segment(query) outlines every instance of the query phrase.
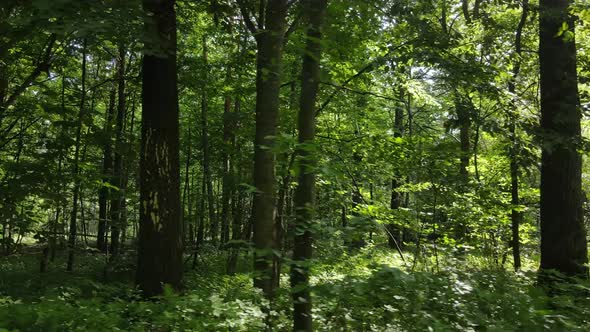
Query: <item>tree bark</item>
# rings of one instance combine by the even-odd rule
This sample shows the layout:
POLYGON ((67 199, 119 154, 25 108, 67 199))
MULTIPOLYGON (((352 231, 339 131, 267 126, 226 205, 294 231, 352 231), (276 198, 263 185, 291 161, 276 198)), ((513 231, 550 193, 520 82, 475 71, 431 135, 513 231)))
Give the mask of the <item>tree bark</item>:
POLYGON ((138 264, 136 274, 136 283, 145 296, 150 297, 162 294, 164 283, 179 290, 181 286, 182 272, 182 240, 180 215, 179 160, 179 122, 176 57, 176 18, 173 0, 143 0, 143 9, 150 17, 144 22, 146 34, 142 67, 142 104, 143 108, 142 119, 142 135, 140 155, 140 221, 138 251, 138 264))
POLYGON ((81 141, 81 136, 83 124, 83 121, 85 114, 86 84, 87 44, 87 40, 83 39, 82 60, 81 95, 77 122, 74 157, 72 174, 74 178, 73 196, 72 203, 72 209, 70 219, 68 245, 67 271, 73 271, 77 230, 77 223, 78 201, 80 192, 81 180, 79 168, 81 141))
POLYGON ((125 48, 121 45, 118 46, 118 56, 116 60, 117 74, 117 113, 115 129, 116 134, 114 154, 113 175, 113 183, 118 189, 113 194, 111 201, 110 211, 111 223, 111 237, 110 250, 111 258, 117 257, 120 248, 120 236, 121 228, 125 227, 121 221, 123 213, 122 209, 125 191, 123 177, 124 177, 123 160, 123 155, 122 151, 124 143, 124 139, 123 135, 124 129, 124 123, 126 115, 125 76, 125 48))
MULTIPOLYGON (((56 208, 55 223, 53 224, 52 235, 50 242, 51 247, 50 258, 51 262, 54 262, 56 254, 57 248, 57 242, 58 238, 57 236, 59 224, 59 217, 62 213, 62 197, 64 185, 60 182, 57 189, 58 198, 56 200, 56 208)), ((61 85, 61 108, 62 114, 66 115, 65 94, 65 76, 62 72, 61 85)), ((62 171, 63 157, 63 149, 60 149, 58 156, 58 165, 57 176, 61 179, 63 175, 62 171)), ((63 215, 62 217, 65 222, 66 216, 65 209, 63 209, 63 215)))
MULTIPOLYGON (((511 244, 515 271, 519 270, 521 266, 520 247, 520 240, 519 229, 522 219, 522 214, 519 208, 520 201, 519 196, 519 150, 517 134, 517 118, 518 110, 513 98, 511 101, 509 118, 510 122, 509 126, 511 145, 509 153, 510 157, 511 196, 511 202, 512 206, 511 215, 511 229, 512 237, 511 244)), ((528 15, 528 0, 523 0, 521 17, 516 31, 515 42, 515 62, 512 73, 512 78, 508 85, 509 93, 513 96, 516 94, 516 80, 520 72, 522 51, 522 34, 528 15)))
MULTIPOLYGON (((190 168, 191 164, 192 144, 191 126, 189 126, 188 131, 187 147, 186 154, 185 168, 184 181, 184 187, 182 197, 182 222, 184 233, 183 237, 183 241, 193 244, 190 237, 190 232, 186 231, 190 228, 186 226, 188 226, 191 221, 191 204, 190 193, 191 185, 190 168), (189 235, 187 240, 186 235, 189 235)), ((186 243, 182 245, 186 248, 186 243)))
POLYGON ((326 13, 327 0, 306 0, 303 4, 306 18, 308 22, 306 45, 303 57, 301 85, 300 108, 298 118, 299 143, 297 151, 299 171, 298 184, 295 194, 295 225, 293 260, 291 268, 291 284, 294 309, 293 313, 294 331, 312 331, 312 306, 309 279, 310 274, 309 261, 312 257, 312 237, 314 224, 315 192, 315 171, 316 157, 313 151, 313 147, 315 139, 315 106, 319 87, 320 75, 321 42, 322 34, 321 30, 326 13))
POLYGON ((581 176, 582 159, 577 149, 581 141, 581 113, 577 82, 576 59, 576 47, 574 39, 574 19, 569 14, 571 0, 540 0, 540 40, 539 49, 540 71, 542 148, 540 216, 541 222, 541 258, 540 271, 555 270, 566 275, 586 276, 589 270, 584 265, 587 261, 587 245, 583 222, 581 176), (560 30, 566 23, 567 31, 560 30))
POLYGON ((196 240, 196 246, 195 250, 198 251, 204 243, 205 223, 206 193, 206 182, 205 177, 202 177, 201 190, 201 196, 196 200, 200 202, 200 206, 197 217, 198 222, 196 240))
MULTIPOLYGON (((391 190, 390 209, 396 211, 401 207, 402 195, 398 190, 403 183, 401 173, 397 171, 391 182, 391 190)), ((388 242, 389 249, 401 249, 401 228, 393 223, 386 225, 388 242)), ((403 137, 403 125, 404 109, 400 106, 396 107, 394 117, 394 137, 399 138, 403 137)), ((400 98, 403 102, 405 94, 403 88, 400 93, 400 98)))
POLYGON ((108 107, 105 116, 105 126, 104 130, 105 136, 105 141, 103 147, 103 151, 102 182, 102 186, 99 192, 99 220, 97 232, 97 249, 106 252, 106 247, 107 243, 106 238, 106 230, 108 222, 108 218, 107 214, 108 208, 108 199, 111 190, 106 186, 112 178, 113 161, 112 148, 112 141, 111 137, 112 133, 112 119, 114 114, 115 104, 115 90, 113 89, 110 94, 108 107))
POLYGON ((466 22, 467 24, 471 24, 472 22, 470 13, 469 8, 469 0, 462 0, 461 2, 463 14, 466 22))
POLYGON ((270 0, 261 2, 258 24, 258 29, 254 28, 246 11, 242 8, 243 13, 246 18, 246 23, 255 35, 257 43, 256 111, 255 147, 254 160, 254 185, 258 191, 254 195, 253 218, 253 240, 255 249, 254 262, 254 286, 261 289, 267 298, 272 298, 275 291, 277 274, 273 268, 275 245, 275 214, 276 194, 275 171, 275 156, 271 149, 273 145, 277 130, 283 46, 283 40, 286 23, 288 0, 270 0))
MULTIPOLYGON (((232 100, 231 91, 226 91, 224 98, 223 130, 222 165, 222 186, 221 209, 221 245, 225 246, 230 238, 230 213, 231 201, 235 188, 232 159, 234 154, 235 146, 235 114, 232 114, 232 100)), ((227 85, 231 84, 232 74, 232 65, 228 62, 225 81, 227 85)), ((228 34, 233 33, 231 24, 228 28, 228 34)))
POLYGON ((461 185, 462 186, 466 185, 469 181, 469 174, 468 170, 471 152, 470 132, 471 128, 470 103, 465 101, 462 97, 458 96, 456 102, 456 108, 460 133, 460 165, 459 170, 461 185))
MULTIPOLYGON (((54 262, 56 254, 57 248, 57 238, 58 228, 61 212, 61 203, 59 197, 56 201, 56 208, 55 219, 52 225, 52 232, 51 236, 49 240, 50 252, 50 262, 54 262)), ((62 157, 60 152, 58 159, 58 171, 57 169, 58 178, 61 178, 62 174, 62 157)), ((57 189, 58 197, 62 196, 61 195, 62 191, 61 184, 57 189)))
MULTIPOLYGON (((232 192, 232 218, 231 237, 232 241, 236 241, 243 240, 242 230, 241 232, 244 207, 244 197, 243 193, 236 189, 235 185, 239 180, 239 173, 234 162, 231 166, 231 171, 233 175, 233 183, 234 189, 232 192)), ((239 249, 237 243, 233 243, 229 246, 230 248, 227 264, 227 274, 232 275, 236 272, 239 249)), ((232 121, 234 132, 238 127, 238 121, 237 121, 240 111, 240 97, 236 96, 234 104, 234 121, 232 121)), ((235 149, 236 143, 236 137, 232 133, 232 145, 235 149)))
MULTIPOLYGON (((215 202, 214 197, 210 163, 210 151, 208 125, 208 108, 207 83, 208 69, 207 67, 202 91, 201 108, 201 121, 202 139, 203 161, 203 167, 204 185, 206 186, 209 217, 209 233, 212 243, 216 246, 219 236, 219 224, 218 226, 215 210, 215 202)), ((206 37, 203 37, 203 58, 206 68, 208 65, 208 53, 206 37)))

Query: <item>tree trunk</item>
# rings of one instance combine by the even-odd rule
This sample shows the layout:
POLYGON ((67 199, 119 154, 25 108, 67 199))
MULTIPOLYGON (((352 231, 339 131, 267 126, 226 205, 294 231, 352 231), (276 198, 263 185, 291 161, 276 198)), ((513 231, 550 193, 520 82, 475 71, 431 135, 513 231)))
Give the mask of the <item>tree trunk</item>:
MULTIPOLYGON (((208 112, 207 87, 205 83, 202 90, 201 111, 202 144, 203 156, 203 167, 204 185, 206 185, 209 217, 209 233, 211 240, 214 245, 218 244, 219 226, 216 219, 214 195, 213 192, 213 187, 210 164, 210 151, 208 125, 208 112)), ((208 52, 206 40, 206 37, 203 37, 203 57, 205 66, 208 66, 208 52)), ((204 82, 207 82, 208 71, 207 67, 204 82)))
POLYGON ((75 143, 75 148, 72 174, 74 178, 72 209, 70 219, 69 231, 68 248, 67 271, 73 271, 74 257, 74 252, 76 243, 77 229, 77 223, 78 201, 80 192, 81 180, 79 168, 79 164, 81 143, 81 137, 83 124, 83 120, 85 115, 86 83, 86 70, 87 40, 83 39, 82 60, 81 95, 77 123, 75 143))
POLYGON ((80 212, 82 231, 82 237, 84 241, 85 246, 88 246, 88 237, 86 218, 84 200, 83 195, 83 191, 81 191, 80 194, 79 198, 80 204, 80 212))
MULTIPOLYGON (((516 126, 518 110, 513 99, 510 106, 511 108, 509 116, 510 120, 509 129, 510 133, 511 145, 509 153, 510 157, 511 193, 511 202, 512 206, 511 217, 511 225, 512 237, 511 244, 515 271, 519 270, 521 266, 520 247, 520 240, 519 229, 522 219, 522 214, 519 209, 520 200, 519 197, 519 184, 518 180, 519 172, 519 164, 518 160, 519 150, 516 126)), ((515 41, 515 62, 512 73, 512 79, 508 85, 509 94, 513 96, 516 94, 516 80, 519 74, 521 65, 522 48, 521 44, 522 38, 522 34, 528 15, 528 0, 524 0, 522 6, 522 11, 521 18, 517 27, 515 41)))
POLYGON ((578 149, 581 142, 581 112, 578 93, 576 63, 576 48, 574 37, 575 20, 569 13, 571 1, 540 0, 540 42, 539 47, 541 102, 541 121, 543 144, 542 152, 540 213, 541 225, 541 270, 556 270, 566 275, 586 276, 589 270, 584 266, 587 262, 587 245, 583 220, 581 178, 581 168, 582 160, 578 149), (568 28, 563 34, 558 35, 565 22, 568 28))
POLYGON ((196 189, 194 193, 190 190, 190 188, 196 188, 195 183, 195 177, 194 175, 190 177, 190 185, 189 191, 190 193, 189 202, 190 200, 189 207, 189 211, 188 230, 189 234, 188 235, 188 241, 192 247, 195 243, 195 227, 194 216, 197 216, 198 214, 196 211, 197 208, 196 199, 197 194, 196 189), (193 215, 193 204, 195 210, 193 215))
MULTIPOLYGON (((403 182, 399 179, 402 179, 401 173, 397 172, 391 182, 391 190, 390 209, 397 210, 401 207, 402 195, 398 190, 403 182)), ((399 226, 395 225, 395 222, 390 224, 386 225, 389 249, 401 249, 401 230, 399 226)), ((399 138, 403 136, 403 116, 404 109, 401 107, 396 107, 394 117, 394 137, 399 138)), ((402 88, 399 99, 404 100, 404 92, 402 88)))
POLYGON ((470 105, 471 103, 467 102, 461 97, 457 97, 456 104, 456 108, 460 133, 460 165, 459 170, 461 185, 462 186, 466 185, 469 180, 469 174, 468 170, 471 152, 470 133, 471 126, 470 105))
MULTIPOLYGON (((55 222, 52 228, 52 236, 50 240, 51 249, 50 256, 50 261, 54 262, 57 250, 58 230, 60 222, 59 221, 59 217, 62 213, 62 203, 63 183, 59 183, 57 190, 58 197, 56 200, 56 209, 55 222)), ((65 95, 65 76, 62 72, 61 85, 61 108, 62 114, 66 114, 65 95)), ((58 157, 58 167, 57 174, 59 179, 61 179, 63 175, 62 171, 63 159, 63 150, 60 150, 58 157)), ((65 209, 63 209, 63 214, 62 218, 63 218, 65 222, 65 209)))
MULTIPOLYGON (((235 136, 233 122, 233 115, 231 111, 231 105, 232 101, 230 93, 226 92, 224 103, 223 126, 223 135, 222 160, 223 165, 222 166, 223 177, 221 205, 221 245, 223 246, 229 241, 230 211, 230 202, 234 188, 231 159, 233 154, 235 136)), ((228 65, 226 77, 226 84, 229 84, 231 80, 231 67, 228 65)))
MULTIPOLYGON (((283 245, 283 239, 286 233, 284 223, 286 212, 285 206, 288 199, 289 187, 291 180, 291 170, 293 166, 295 158, 295 153, 289 154, 285 154, 285 159, 289 160, 285 167, 282 178, 280 187, 278 193, 275 220, 275 246, 282 256, 285 251, 283 245)), ((280 276, 281 268, 281 257, 277 257, 273 263, 273 267, 275 275, 280 276)), ((280 278, 276 278, 276 287, 279 287, 280 278)))
POLYGON ((469 0, 462 0, 461 4, 464 17, 467 24, 471 24, 472 22, 470 13, 469 8, 469 0))
MULTIPOLYGON (((122 194, 121 206, 120 223, 122 225, 121 234, 121 241, 120 239, 119 251, 124 246, 126 241, 128 228, 128 215, 126 195, 127 190, 129 181, 129 177, 130 157, 124 157, 123 159, 121 184, 122 194)), ((127 130, 127 124, 125 124, 124 132, 127 132, 129 139, 125 141, 128 146, 134 146, 134 134, 133 136, 135 121, 135 103, 136 105, 135 92, 132 98, 130 120, 129 127, 127 130)))
POLYGON ((294 305, 293 319, 294 323, 294 331, 313 331, 312 321, 311 300, 309 278, 310 272, 309 261, 312 257, 312 242, 315 196, 315 171, 316 157, 313 151, 315 136, 315 107, 320 78, 320 68, 322 28, 327 6, 327 0, 306 0, 304 4, 305 16, 308 21, 306 47, 303 57, 300 108, 298 119, 299 142, 298 151, 299 178, 295 194, 295 218, 296 222, 294 240, 293 262, 291 268, 291 277, 292 297, 294 305))
MULTIPOLYGON (((242 225, 243 213, 245 207, 243 194, 239 191, 235 191, 234 195, 234 199, 232 201, 233 208, 232 225, 232 241, 237 241, 244 240, 244 235, 241 229, 242 225)), ((232 276, 236 272, 238 256, 240 251, 239 244, 237 243, 231 243, 230 250, 227 265, 227 274, 232 276)))
MULTIPOLYGON (((245 205, 244 202, 244 197, 243 193, 236 189, 234 184, 239 182, 239 173, 235 164, 236 163, 231 164, 232 169, 234 190, 232 192, 232 218, 231 237, 232 241, 236 241, 243 240, 243 235, 241 230, 242 226, 243 213, 245 205)), ((227 274, 231 275, 235 274, 237 266, 237 261, 239 253, 239 248, 237 243, 232 243, 230 246, 230 250, 227 263, 227 274)), ((232 122, 234 131, 238 129, 238 118, 240 111, 240 98, 239 96, 235 98, 234 107, 234 121, 232 122)), ((236 139, 235 135, 232 135, 232 145, 235 150, 236 143, 236 139)))
POLYGON ((256 34, 257 46, 256 115, 254 166, 254 185, 257 190, 254 196, 253 219, 253 240, 255 249, 254 262, 254 286, 261 289, 267 298, 272 298, 274 294, 277 276, 273 267, 275 245, 274 232, 276 194, 275 171, 275 156, 271 148, 274 144, 274 139, 276 135, 279 109, 279 102, 284 32, 286 24, 287 6, 288 0, 269 0, 259 18, 260 28, 256 34))
MULTIPOLYGON (((50 262, 54 262, 56 254, 57 246, 57 237, 59 221, 59 218, 61 214, 61 203, 57 200, 56 208, 55 219, 52 225, 52 229, 51 234, 49 241, 50 251, 50 262)), ((61 155, 58 164, 58 175, 61 175, 62 164, 61 155)))
MULTIPOLYGON (((358 151, 354 151, 352 156, 355 167, 354 173, 349 174, 353 185, 351 196, 352 205, 351 212, 352 218, 349 223, 352 228, 349 238, 350 241, 346 243, 350 250, 362 248, 366 245, 365 237, 366 224, 365 220, 361 218, 359 213, 358 208, 363 202, 363 197, 361 191, 360 183, 356 181, 361 175, 359 168, 363 161, 363 155, 358 151)), ((359 136, 359 131, 356 130, 354 135, 359 136)))
POLYGON ((197 217, 198 221, 196 240, 196 252, 200 249, 204 242, 205 222, 206 194, 206 181, 204 176, 202 179, 201 192, 201 196, 196 200, 200 202, 200 206, 197 217))
POLYGON ((122 208, 122 202, 125 198, 124 195, 125 191, 123 177, 124 177, 123 160, 123 151, 124 139, 123 135, 124 131, 124 123, 126 115, 125 76, 125 48, 121 45, 118 46, 118 56, 116 60, 118 89, 117 90, 117 103, 116 134, 113 171, 113 184, 119 189, 113 195, 110 208, 111 226, 111 237, 110 250, 111 258, 117 257, 120 248, 120 230, 124 226, 121 221, 123 213, 122 208))
POLYGON ((107 210, 108 208, 108 198, 110 194, 110 189, 106 185, 112 177, 113 162, 111 133, 111 122, 114 114, 115 104, 115 90, 113 89, 110 94, 109 103, 105 116, 105 126, 104 130, 105 136, 105 142, 103 148, 104 158, 103 156, 102 177, 102 186, 99 192, 99 220, 97 234, 97 249, 106 252, 106 230, 108 222, 107 210))
MULTIPOLYGON (((191 182, 190 171, 191 161, 192 147, 192 143, 191 126, 189 126, 188 131, 188 137, 186 145, 187 145, 184 180, 184 186, 182 198, 182 222, 184 233, 183 237, 183 241, 193 244, 190 238, 190 232, 186 231, 190 228, 186 226, 191 222, 191 211, 190 186, 191 182), (189 239, 186 238, 187 233, 189 233, 189 239)), ((186 243, 184 243, 182 247, 186 247, 186 243)))
POLYGON ((173 0, 143 0, 143 8, 150 17, 144 22, 146 34, 142 72, 142 137, 140 155, 140 221, 138 251, 138 263, 136 273, 136 283, 145 296, 150 297, 163 293, 163 283, 177 289, 181 288, 182 270, 182 240, 180 215, 179 160, 179 123, 176 58, 176 18, 173 0))

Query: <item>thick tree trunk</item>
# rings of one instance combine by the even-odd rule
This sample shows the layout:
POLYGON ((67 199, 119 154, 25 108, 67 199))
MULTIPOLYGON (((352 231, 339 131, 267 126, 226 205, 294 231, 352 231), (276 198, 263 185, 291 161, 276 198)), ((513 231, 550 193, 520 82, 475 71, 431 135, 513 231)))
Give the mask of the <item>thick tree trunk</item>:
POLYGON ((113 195, 110 208, 111 226, 111 234, 110 253, 112 258, 117 257, 120 248, 120 236, 121 228, 126 226, 122 222, 121 217, 123 213, 122 209, 125 191, 124 184, 123 152, 122 151, 124 143, 123 133, 126 114, 125 77, 125 49, 121 44, 118 48, 118 56, 116 61, 117 65, 117 80, 118 84, 117 91, 117 101, 116 134, 113 170, 113 184, 119 189, 113 195))
POLYGON ((273 267, 275 245, 274 232, 276 194, 275 171, 275 156, 270 147, 274 146, 274 139, 276 135, 279 109, 279 102, 284 32, 286 23, 287 7, 288 0, 268 0, 266 7, 259 18, 260 28, 256 36, 258 52, 257 57, 256 102, 256 122, 254 168, 254 184, 257 190, 254 196, 253 219, 253 237, 255 250, 254 265, 254 286, 260 288, 269 299, 274 295, 277 276, 273 267))
MULTIPOLYGON (((517 118, 518 110, 513 99, 511 103, 509 131, 511 141, 510 154, 511 197, 512 210, 511 213, 511 229, 512 237, 511 244, 515 271, 519 270, 521 266, 520 247, 520 240, 519 229, 522 219, 522 214, 518 207, 520 203, 519 194, 519 184, 518 180, 519 172, 519 164, 518 159, 519 151, 517 135, 517 118)), ((517 27, 515 41, 515 52, 516 58, 512 73, 512 79, 508 85, 509 94, 516 95, 516 80, 520 72, 522 51, 522 34, 528 15, 528 0, 524 0, 522 6, 522 11, 521 18, 517 27)))
POLYGON ((312 148, 315 140, 315 107, 320 78, 320 68, 322 28, 327 6, 327 0, 306 0, 304 4, 305 16, 308 21, 306 47, 303 57, 300 108, 298 119, 299 142, 298 151, 298 161, 299 171, 298 184, 295 194, 295 218, 296 222, 294 240, 293 262, 291 268, 291 278, 292 296, 294 307, 293 315, 294 331, 312 331, 312 306, 309 279, 310 272, 309 261, 312 257, 312 237, 314 224, 315 194, 315 155, 312 148))
POLYGON ((82 62, 81 94, 76 133, 75 144, 75 148, 72 174, 74 178, 73 196, 72 203, 72 209, 70 219, 68 245, 67 271, 73 271, 74 260, 77 231, 77 220, 78 204, 81 182, 79 167, 82 130, 85 113, 86 85, 86 70, 87 40, 83 39, 82 62))
POLYGON ((582 159, 577 149, 581 143, 581 112, 578 93, 576 63, 576 47, 574 39, 574 19, 569 13, 571 1, 565 0, 540 0, 540 42, 539 47, 541 99, 541 121, 543 144, 542 154, 540 215, 541 221, 541 271, 553 269, 567 275, 587 276, 587 245, 583 220, 581 178, 581 169, 582 159), (558 35, 565 22, 569 29, 558 35))
POLYGON ((111 133, 112 135, 111 122, 114 114, 115 104, 115 90, 113 89, 110 94, 109 103, 105 116, 105 126, 104 130, 105 136, 105 142, 103 148, 104 158, 103 156, 102 177, 102 186, 99 192, 99 220, 97 234, 97 249, 106 252, 106 247, 107 243, 106 238, 106 230, 108 223, 108 218, 107 214, 108 208, 108 198, 110 194, 110 190, 106 185, 112 177, 113 162, 111 133))
POLYGON ((136 283, 146 297, 162 294, 163 290, 162 284, 166 284, 177 289, 181 287, 182 271, 182 240, 180 215, 179 160, 179 123, 176 58, 176 19, 174 6, 175 0, 143 0, 143 7, 150 18, 144 22, 147 34, 142 67, 143 78, 142 83, 142 136, 140 156, 140 221, 138 251, 138 264, 136 272, 136 283))

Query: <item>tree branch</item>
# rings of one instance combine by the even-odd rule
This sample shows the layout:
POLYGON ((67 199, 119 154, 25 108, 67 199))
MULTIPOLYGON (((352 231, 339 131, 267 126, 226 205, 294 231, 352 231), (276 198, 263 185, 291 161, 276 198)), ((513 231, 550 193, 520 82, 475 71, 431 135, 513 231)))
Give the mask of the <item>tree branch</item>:
POLYGON ((246 7, 244 0, 237 0, 237 2, 245 24, 248 29, 253 35, 255 37, 256 37, 259 31, 258 30, 254 24, 251 18, 249 10, 246 7))
POLYGON ((415 39, 413 39, 400 44, 395 47, 390 47, 389 51, 384 55, 378 57, 370 62, 361 69, 355 74, 347 79, 328 97, 316 112, 316 118, 323 111, 338 93, 344 90, 349 83, 366 73, 371 71, 384 60, 388 58, 393 52, 406 45, 415 41, 415 39))
POLYGON ((258 26, 258 31, 263 30, 265 29, 266 21, 266 17, 265 13, 266 7, 266 0, 260 0, 259 7, 258 26))
POLYGON ((289 8, 293 5, 299 2, 299 0, 290 0, 289 2, 288 0, 287 7, 288 8, 289 8))
POLYGON ((283 41, 284 45, 286 45, 290 36, 292 35, 292 33, 296 31, 297 27, 298 27, 302 17, 302 13, 298 13, 293 20, 291 24, 285 32, 283 41))
POLYGON ((38 60, 35 68, 27 77, 14 91, 7 99, 3 106, 2 104, 2 109, 5 110, 14 103, 19 96, 29 87, 42 72, 48 72, 51 64, 51 56, 54 45, 57 37, 55 33, 52 33, 49 38, 42 56, 38 60))
POLYGON ((369 95, 378 98, 386 100, 399 102, 403 102, 404 101, 398 98, 383 95, 370 91, 362 90, 358 90, 343 86, 330 82, 319 82, 322 84, 327 85, 357 94, 362 95, 369 95))

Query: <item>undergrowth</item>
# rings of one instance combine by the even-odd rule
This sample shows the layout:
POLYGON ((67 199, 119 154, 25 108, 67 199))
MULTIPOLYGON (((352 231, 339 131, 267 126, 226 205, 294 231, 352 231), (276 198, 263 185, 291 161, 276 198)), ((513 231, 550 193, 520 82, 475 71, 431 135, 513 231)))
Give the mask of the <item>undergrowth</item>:
MULTIPOLYGON (((381 247, 369 246, 353 254, 343 250, 335 250, 323 260, 313 261, 313 309, 315 329, 321 331, 584 331, 590 330, 590 286, 584 282, 561 286, 549 296, 536 284, 536 275, 534 270, 517 273, 486 267, 473 255, 458 258, 443 251, 436 266, 432 259, 413 264, 412 255, 406 253, 405 263, 398 254, 381 247)), ((184 292, 176 293, 168 289, 162 298, 144 301, 133 287, 133 256, 125 256, 105 276, 103 255, 90 251, 79 255, 76 273, 64 273, 63 260, 58 259, 45 274, 38 273, 38 257, 32 252, 0 259, 0 331, 262 331, 268 314, 275 331, 290 330, 290 295, 288 291, 288 271, 281 277, 283 285, 271 307, 251 284, 248 257, 242 257, 238 274, 229 277, 223 273, 225 258, 223 253, 209 253, 199 260, 197 268, 186 272, 184 292)))

